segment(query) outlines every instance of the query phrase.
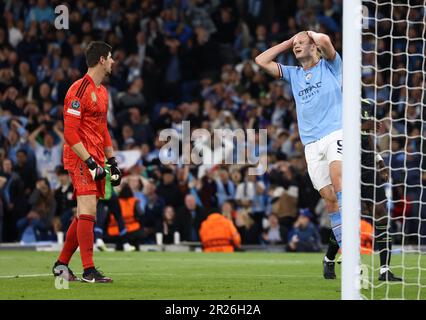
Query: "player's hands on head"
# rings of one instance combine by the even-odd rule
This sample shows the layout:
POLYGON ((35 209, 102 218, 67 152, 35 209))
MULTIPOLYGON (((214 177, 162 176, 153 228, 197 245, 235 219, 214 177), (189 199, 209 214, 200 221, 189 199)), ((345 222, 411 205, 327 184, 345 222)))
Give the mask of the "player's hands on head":
POLYGON ((105 169, 97 164, 92 157, 89 157, 85 162, 88 167, 93 179, 95 181, 103 179, 106 175, 106 173, 107 173, 105 169))
POLYGON ((282 42, 283 43, 287 41, 289 41, 290 45, 290 48, 293 48, 294 42, 294 40, 297 34, 294 35, 289 39, 282 42))
POLYGON ((315 42, 314 40, 314 36, 315 38, 318 34, 318 33, 314 31, 309 30, 305 32, 307 33, 307 34, 310 39, 315 42))
POLYGON ((112 186, 116 186, 120 185, 122 176, 122 174, 119 168, 115 157, 112 157, 107 160, 107 164, 110 165, 111 179, 111 184, 112 186))

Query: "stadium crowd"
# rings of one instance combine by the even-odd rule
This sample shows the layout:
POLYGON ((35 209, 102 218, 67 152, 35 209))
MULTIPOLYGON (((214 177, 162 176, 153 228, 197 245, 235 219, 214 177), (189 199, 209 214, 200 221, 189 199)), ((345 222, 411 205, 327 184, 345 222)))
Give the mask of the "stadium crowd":
MULTIPOLYGON (((253 58, 269 47, 290 37, 302 30, 315 30, 329 34, 336 49, 342 55, 341 0, 299 0, 295 2, 255 0, 181 0, 69 1, 69 30, 59 30, 54 27, 56 0, 7 0, 0 3, 0 173, 0 242, 40 240, 54 240, 57 231, 65 231, 75 210, 70 181, 62 166, 63 127, 62 114, 64 97, 71 83, 84 75, 86 70, 84 51, 90 41, 101 40, 113 46, 113 70, 106 83, 110 95, 108 122, 115 150, 138 150, 141 155, 136 165, 126 169, 122 185, 115 191, 124 216, 131 210, 139 222, 132 231, 141 243, 153 243, 157 232, 164 233, 164 243, 172 243, 174 231, 180 232, 180 241, 199 241, 199 227, 209 213, 220 212, 234 222, 244 244, 282 243, 289 250, 319 251, 319 243, 328 241, 330 229, 324 205, 308 178, 303 148, 298 135, 295 108, 289 84, 260 72, 253 58), (180 132, 184 120, 190 121, 191 129, 203 128, 212 131, 219 128, 267 129, 268 143, 266 148, 268 167, 263 175, 249 176, 247 165, 163 165, 159 160, 160 149, 165 144, 158 138, 161 129, 172 128, 180 132)), ((401 220, 405 217, 416 217, 419 210, 426 219, 426 207, 414 199, 426 200, 426 179, 424 155, 424 75, 422 71, 421 42, 408 39, 423 38, 421 24, 395 23, 392 36, 409 35, 406 39, 390 40, 389 36, 378 41, 378 50, 385 54, 374 54, 374 37, 364 36, 363 96, 377 102, 377 118, 383 121, 376 140, 385 160, 392 170, 392 200, 390 205, 395 231, 405 228, 405 232, 420 232, 426 237, 426 224, 416 219, 401 220), (402 53, 407 47, 409 53, 391 57, 386 51, 391 44, 402 53), (390 65, 394 68, 408 68, 409 72, 384 69, 390 65)), ((105 235, 117 234, 112 217, 99 226, 105 235)), ((425 9, 412 9, 409 13, 411 21, 422 21, 425 9)), ((297 64, 290 51, 277 57, 282 64, 297 64)), ((377 23, 379 34, 389 34, 389 21, 377 23)), ((399 6, 392 14, 404 20, 407 12, 399 6)))

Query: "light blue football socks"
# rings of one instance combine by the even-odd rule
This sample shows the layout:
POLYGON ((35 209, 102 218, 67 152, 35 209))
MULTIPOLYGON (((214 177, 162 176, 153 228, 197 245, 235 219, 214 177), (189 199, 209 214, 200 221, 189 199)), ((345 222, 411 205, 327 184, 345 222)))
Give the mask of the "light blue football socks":
POLYGON ((341 248, 342 244, 342 236, 341 227, 342 221, 341 217, 342 205, 342 192, 340 191, 336 193, 336 194, 338 202, 339 211, 337 212, 332 213, 329 215, 331 227, 334 234, 337 242, 340 248, 341 248))

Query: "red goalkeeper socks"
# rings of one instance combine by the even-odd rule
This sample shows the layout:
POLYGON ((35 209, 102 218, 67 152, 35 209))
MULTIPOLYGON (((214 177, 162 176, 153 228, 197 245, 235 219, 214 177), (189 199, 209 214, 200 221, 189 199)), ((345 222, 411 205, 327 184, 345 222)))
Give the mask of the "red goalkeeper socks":
POLYGON ((77 231, 78 219, 79 218, 75 217, 72 222, 68 229, 65 242, 59 258, 58 261, 64 264, 68 265, 71 258, 74 253, 77 249, 79 245, 77 235, 77 231))
POLYGON ((72 256, 78 247, 80 245, 80 252, 84 268, 94 267, 93 258, 93 244, 94 238, 93 229, 95 221, 95 217, 91 215, 80 215, 78 220, 76 217, 72 222, 67 232, 66 239, 58 261, 64 264, 68 264, 72 256))
POLYGON ((80 247, 80 251, 83 267, 85 269, 92 267, 94 267, 93 258, 94 229, 95 217, 91 215, 87 215, 79 214, 79 220, 77 228, 77 232, 78 242, 80 247))

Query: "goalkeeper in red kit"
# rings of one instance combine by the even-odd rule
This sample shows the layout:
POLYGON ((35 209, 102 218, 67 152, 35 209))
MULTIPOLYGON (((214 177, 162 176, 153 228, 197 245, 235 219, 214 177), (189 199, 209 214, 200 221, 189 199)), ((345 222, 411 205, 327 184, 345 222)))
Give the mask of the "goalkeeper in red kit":
POLYGON ((88 70, 84 77, 74 82, 67 92, 64 103, 64 132, 65 142, 63 155, 64 167, 69 172, 74 188, 74 195, 77 200, 77 215, 72 222, 67 232, 64 246, 53 268, 54 275, 63 277, 70 281, 80 281, 68 267, 69 261, 76 250, 79 246, 84 272, 81 280, 85 282, 112 282, 112 279, 105 276, 95 268, 93 260, 94 226, 98 199, 104 196, 106 170, 110 170, 111 176, 111 184, 115 186, 119 185, 121 180, 121 173, 114 158, 111 139, 107 127, 108 93, 106 88, 101 84, 105 76, 110 75, 113 62, 111 55, 111 46, 103 42, 96 41, 89 44, 86 51, 86 59, 88 70), (105 160, 108 166, 104 170, 105 160))

